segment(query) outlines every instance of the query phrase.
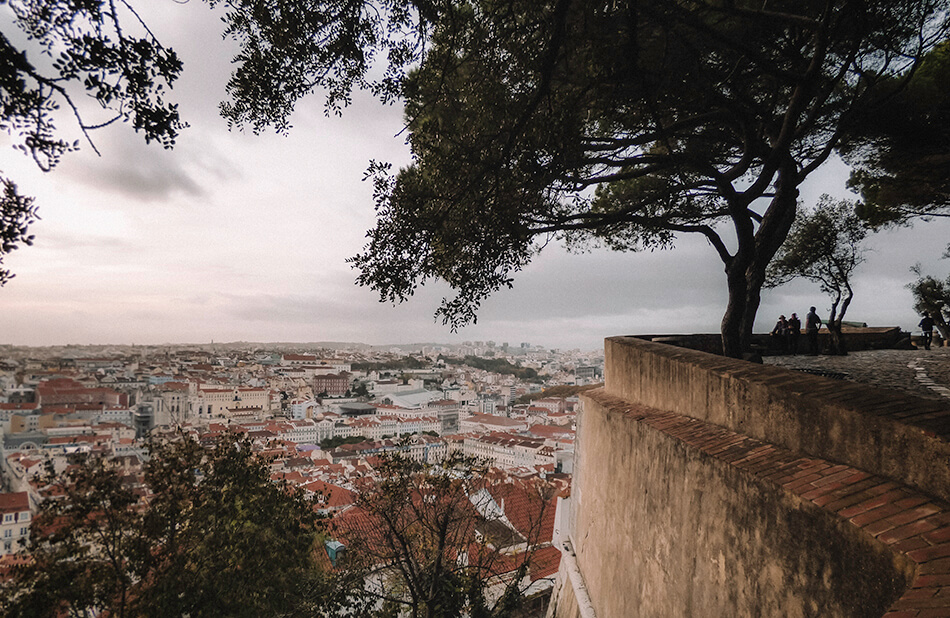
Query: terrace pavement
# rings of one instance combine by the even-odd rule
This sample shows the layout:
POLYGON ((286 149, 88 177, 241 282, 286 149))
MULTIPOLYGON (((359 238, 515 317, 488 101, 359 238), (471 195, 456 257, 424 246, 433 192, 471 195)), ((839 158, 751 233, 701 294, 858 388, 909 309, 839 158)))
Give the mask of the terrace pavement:
POLYGON ((765 364, 785 367, 796 370, 887 388, 900 390, 928 399, 950 401, 950 347, 934 347, 930 350, 917 349, 905 350, 872 350, 851 352, 846 356, 817 355, 795 355, 768 356, 763 359, 765 364))

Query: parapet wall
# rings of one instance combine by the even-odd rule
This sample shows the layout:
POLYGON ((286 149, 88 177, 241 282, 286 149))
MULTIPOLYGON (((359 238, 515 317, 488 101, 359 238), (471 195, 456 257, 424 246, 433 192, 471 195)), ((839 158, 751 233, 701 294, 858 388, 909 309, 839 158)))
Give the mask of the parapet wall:
MULTIPOLYGON (((912 341, 911 334, 901 331, 900 327, 859 327, 843 326, 842 331, 845 336, 847 348, 852 351, 881 349, 910 348, 912 341)), ((681 334, 641 335, 634 335, 641 340, 660 342, 690 349, 718 354, 723 347, 720 334, 681 334)), ((752 345, 754 350, 765 355, 783 353, 778 349, 776 340, 768 334, 752 334, 752 345)), ((831 337, 826 328, 821 328, 818 337, 820 350, 828 348, 831 343, 831 337)), ((807 345, 802 334, 799 344, 802 348, 807 345)))
POLYGON ((569 533, 576 564, 590 597, 590 612, 580 612, 569 581, 558 590, 552 613, 560 618, 595 616, 905 616, 950 615, 950 451, 947 440, 950 406, 899 394, 629 338, 607 339, 605 389, 589 392, 579 424, 569 533))
POLYGON ((669 411, 700 419, 796 452, 848 464, 914 486, 950 501, 950 404, 926 400, 894 391, 781 369, 620 336, 605 341, 605 389, 608 394, 661 411, 669 411))

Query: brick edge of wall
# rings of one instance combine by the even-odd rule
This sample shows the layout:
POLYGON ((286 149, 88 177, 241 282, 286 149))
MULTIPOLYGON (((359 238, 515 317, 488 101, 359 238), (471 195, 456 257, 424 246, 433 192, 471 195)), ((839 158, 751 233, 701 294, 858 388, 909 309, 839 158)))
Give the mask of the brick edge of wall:
POLYGON ((852 466, 810 456, 803 456, 787 449, 695 418, 638 405, 610 395, 602 388, 583 394, 603 407, 622 413, 634 421, 648 426, 739 470, 776 485, 855 527, 895 554, 899 554, 915 565, 915 575, 902 596, 883 614, 887 618, 927 618, 950 615, 950 504, 928 496, 911 487, 852 466))

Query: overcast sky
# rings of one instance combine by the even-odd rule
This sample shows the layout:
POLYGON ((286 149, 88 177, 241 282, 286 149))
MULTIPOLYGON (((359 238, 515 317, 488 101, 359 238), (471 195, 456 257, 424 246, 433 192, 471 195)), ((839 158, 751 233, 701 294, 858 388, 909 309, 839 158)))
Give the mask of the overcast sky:
MULTIPOLYGON (((600 251, 574 256, 552 245, 516 278, 514 289, 500 292, 483 305, 477 324, 453 334, 432 317, 447 289, 430 285, 408 303, 396 307, 378 302, 375 292, 356 286, 346 259, 361 251, 374 218, 370 186, 361 180, 370 158, 404 164, 409 158, 401 132, 401 107, 384 107, 368 96, 358 96, 341 118, 324 116, 321 98, 313 97, 298 107, 290 136, 232 133, 216 112, 230 68, 230 46, 220 38, 221 22, 201 3, 154 0, 144 3, 146 20, 162 41, 182 56, 186 70, 172 92, 189 124, 172 152, 148 145, 126 125, 95 132, 100 158, 88 147, 68 156, 53 173, 43 174, 0 135, 0 169, 37 200, 42 220, 35 224, 36 245, 16 251, 3 262, 18 275, 0 291, 0 343, 34 345, 102 343, 200 343, 212 341, 354 341, 375 344, 482 340, 587 349, 601 348, 603 337, 619 334, 717 332, 726 301, 725 277, 717 254, 703 240, 683 237, 673 251, 634 254, 600 251)), ((944 221, 881 233, 870 239, 868 259, 855 278, 856 296, 847 317, 874 325, 914 328, 918 320, 906 284, 913 278, 908 269, 919 261, 927 272, 945 278, 950 262, 939 258, 950 240, 950 222, 944 221)), ((825 313, 830 304, 813 285, 801 282, 764 293, 757 327, 768 332, 779 313, 805 313, 811 303, 825 313)), ((845 196, 846 168, 834 163, 821 170, 803 190, 803 201, 811 204, 824 192, 845 196)), ((59 124, 67 132, 76 132, 65 118, 59 124)))

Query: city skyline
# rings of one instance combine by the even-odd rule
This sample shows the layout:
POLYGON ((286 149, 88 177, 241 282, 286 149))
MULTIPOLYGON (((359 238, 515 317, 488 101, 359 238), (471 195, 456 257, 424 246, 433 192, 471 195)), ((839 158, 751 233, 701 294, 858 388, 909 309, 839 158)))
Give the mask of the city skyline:
MULTIPOLYGON (((162 42, 176 49, 185 62, 184 75, 171 93, 189 124, 172 152, 148 145, 125 124, 93 132, 101 158, 85 143, 50 174, 42 174, 31 161, 8 147, 0 159, 0 169, 37 201, 42 219, 32 227, 37 242, 6 257, 3 265, 18 275, 0 291, 0 342, 19 345, 196 343, 212 341, 350 341, 377 345, 422 342, 456 343, 467 340, 532 341, 549 347, 591 349, 601 347, 604 336, 642 333, 717 332, 726 301, 725 276, 713 250, 699 238, 682 238, 673 251, 627 254, 602 251, 570 256, 554 242, 515 279, 513 290, 502 290, 484 304, 477 323, 454 334, 432 317, 447 289, 439 284, 424 287, 411 302, 395 307, 378 303, 374 291, 357 287, 346 260, 361 250, 374 219, 372 187, 361 179, 370 159, 407 164, 400 106, 383 106, 366 94, 357 94, 341 117, 325 117, 321 98, 315 94, 298 107, 289 136, 232 132, 216 113, 230 69, 230 44, 220 41, 220 21, 201 3, 142 6, 144 18, 162 42)), ((950 261, 940 259, 950 235, 950 220, 937 220, 872 236, 868 259, 855 276, 856 297, 847 317, 877 325, 913 329, 918 322, 906 284, 914 278, 909 269, 919 261, 925 273, 943 278, 950 269, 950 261)), ((764 292, 756 329, 768 331, 779 313, 806 312, 811 304, 824 311, 830 303, 812 284, 800 282, 764 292)), ((845 166, 832 162, 803 188, 802 203, 813 204, 823 192, 845 197, 845 166)), ((81 137, 65 116, 59 124, 70 139, 81 137)))

